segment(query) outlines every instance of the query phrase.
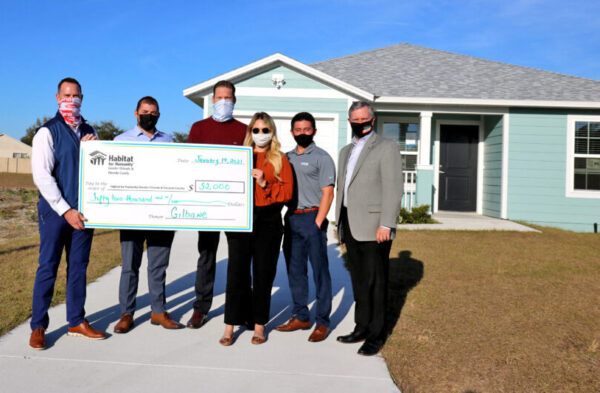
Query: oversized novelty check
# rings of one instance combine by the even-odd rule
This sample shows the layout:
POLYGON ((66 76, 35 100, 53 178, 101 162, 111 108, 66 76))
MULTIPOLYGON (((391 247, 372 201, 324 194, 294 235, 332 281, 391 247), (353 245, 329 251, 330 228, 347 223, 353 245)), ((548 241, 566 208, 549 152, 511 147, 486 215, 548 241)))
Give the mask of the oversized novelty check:
POLYGON ((252 152, 250 147, 213 145, 186 144, 89 141, 81 143, 79 181, 79 209, 88 221, 84 224, 89 228, 105 228, 175 230, 201 230, 252 231, 252 182, 250 174, 252 165, 252 152))

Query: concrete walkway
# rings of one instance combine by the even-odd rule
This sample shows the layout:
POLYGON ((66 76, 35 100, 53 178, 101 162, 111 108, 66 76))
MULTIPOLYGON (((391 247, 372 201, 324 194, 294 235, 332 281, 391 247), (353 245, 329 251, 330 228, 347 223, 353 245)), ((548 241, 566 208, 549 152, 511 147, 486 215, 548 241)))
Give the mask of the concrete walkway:
MULTIPOLYGON (((322 343, 308 343, 310 331, 276 332, 273 328, 290 318, 290 296, 284 262, 281 254, 273 291, 271 310, 272 319, 267 326, 268 342, 262 345, 251 345, 252 332, 240 330, 232 347, 224 347, 217 343, 223 332, 224 295, 226 272, 226 242, 223 236, 219 249, 214 299, 209 322, 199 330, 186 329, 171 331, 149 324, 150 311, 144 259, 138 295, 135 328, 126 335, 113 334, 112 330, 119 317, 118 298, 119 267, 88 286, 86 309, 88 321, 111 335, 104 342, 66 336, 65 304, 50 309, 50 326, 46 336, 50 347, 44 351, 33 351, 28 345, 30 330, 27 322, 0 338, 0 391, 5 392, 165 392, 301 392, 398 392, 381 356, 363 357, 356 354, 360 344, 346 345, 336 342, 335 336, 349 333, 353 327, 353 300, 349 274, 342 265, 342 260, 330 229, 329 254, 333 285, 332 334, 322 343)), ((191 314, 194 297, 194 273, 197 256, 195 232, 178 232, 175 238, 168 273, 167 306, 172 318, 185 323, 191 314)))
POLYGON ((432 215, 432 218, 439 222, 439 224, 412 224, 398 225, 398 230, 463 230, 476 231, 487 230, 510 231, 535 232, 540 232, 539 230, 522 225, 512 221, 494 218, 473 213, 449 212, 438 212, 432 215))

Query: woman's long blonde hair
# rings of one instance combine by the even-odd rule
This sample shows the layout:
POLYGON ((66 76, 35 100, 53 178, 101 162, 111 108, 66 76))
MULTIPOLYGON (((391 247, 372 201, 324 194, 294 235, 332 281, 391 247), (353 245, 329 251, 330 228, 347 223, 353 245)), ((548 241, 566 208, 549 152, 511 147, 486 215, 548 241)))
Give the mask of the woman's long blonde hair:
POLYGON ((272 137, 269 145, 265 153, 265 161, 270 163, 274 169, 274 174, 277 179, 282 180, 278 177, 282 167, 282 157, 283 155, 280 150, 281 145, 277 138, 276 126, 271 116, 264 112, 256 112, 253 116, 248 125, 245 138, 243 144, 246 146, 251 146, 254 148, 255 144, 252 137, 252 130, 257 120, 262 120, 267 126, 272 133, 272 137))

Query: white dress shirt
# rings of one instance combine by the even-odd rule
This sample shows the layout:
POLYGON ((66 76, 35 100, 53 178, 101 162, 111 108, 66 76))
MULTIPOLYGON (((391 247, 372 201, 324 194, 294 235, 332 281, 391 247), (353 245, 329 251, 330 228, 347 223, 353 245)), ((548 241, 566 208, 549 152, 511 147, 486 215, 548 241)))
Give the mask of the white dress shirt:
MULTIPOLYGON (((63 197, 55 179, 52 173, 55 163, 53 138, 48 127, 43 127, 38 130, 33 139, 32 146, 32 173, 34 182, 41 194, 55 212, 61 216, 67 211, 72 208, 77 209, 77 206, 71 207, 63 197)), ((79 127, 73 131, 80 140, 80 132, 79 127)), ((95 130, 93 135, 97 135, 95 130)))
POLYGON ((343 205, 347 208, 347 197, 349 184, 351 179, 357 162, 361 152, 367 142, 373 134, 374 130, 367 135, 361 138, 353 137, 351 141, 353 145, 348 161, 346 169, 346 173, 344 189, 343 201, 343 205))

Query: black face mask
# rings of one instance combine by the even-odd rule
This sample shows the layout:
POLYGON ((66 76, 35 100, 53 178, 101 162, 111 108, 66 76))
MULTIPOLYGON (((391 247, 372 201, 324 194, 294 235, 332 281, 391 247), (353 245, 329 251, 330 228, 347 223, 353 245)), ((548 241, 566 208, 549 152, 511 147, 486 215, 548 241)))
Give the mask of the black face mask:
POLYGON ((352 134, 358 138, 361 138, 367 135, 371 132, 372 132, 373 127, 372 126, 372 120, 371 120, 361 123, 355 123, 351 122, 350 124, 352 129, 352 134), (369 132, 363 133, 366 128, 367 128, 371 126, 371 130, 369 132))
POLYGON ((150 131, 154 130, 155 127, 158 121, 159 117, 151 114, 140 114, 139 117, 139 125, 143 130, 150 131))
POLYGON ((293 136, 298 145, 304 148, 308 147, 312 142, 313 140, 314 134, 308 135, 304 134, 300 134, 300 135, 293 136))

